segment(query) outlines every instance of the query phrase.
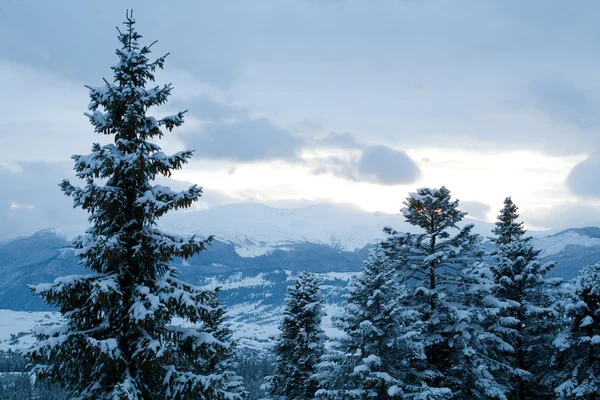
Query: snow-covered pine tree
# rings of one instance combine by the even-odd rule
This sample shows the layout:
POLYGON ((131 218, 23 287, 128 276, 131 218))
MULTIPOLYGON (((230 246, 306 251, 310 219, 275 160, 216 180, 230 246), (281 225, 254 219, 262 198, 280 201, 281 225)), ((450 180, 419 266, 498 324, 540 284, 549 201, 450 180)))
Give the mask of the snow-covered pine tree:
POLYGON ((575 399, 596 400, 600 399, 600 264, 595 264, 582 269, 572 286, 571 298, 566 307, 566 311, 569 322, 564 331, 557 336, 553 343, 557 350, 553 362, 555 370, 554 382, 556 387, 554 392, 562 399, 575 399))
POLYGON ((419 324, 423 324, 421 337, 425 351, 427 364, 420 377, 423 383, 422 393, 416 398, 425 399, 457 398, 462 399, 505 399, 504 388, 497 381, 494 375, 500 366, 497 349, 505 345, 498 337, 485 329, 485 323, 499 312, 497 300, 490 294, 493 287, 490 270, 482 261, 481 238, 472 232, 473 225, 457 227, 467 213, 460 210, 458 200, 452 200, 450 192, 446 187, 436 189, 422 188, 408 196, 402 211, 407 222, 421 229, 422 233, 414 235, 402 235, 390 230, 391 240, 400 240, 409 253, 405 260, 398 263, 399 279, 410 291, 403 304, 406 309, 416 311, 420 316, 419 324))
MULTIPOLYGON (((226 344, 226 347, 214 353, 212 357, 200 360, 199 365, 202 365, 201 374, 206 376, 215 375, 220 377, 224 390, 218 399, 233 400, 247 397, 248 393, 244 388, 242 378, 234 372, 236 365, 234 360, 237 344, 233 339, 233 333, 227 319, 226 307, 223 302, 218 296, 219 288, 214 291, 216 295, 211 297, 206 305, 211 309, 210 316, 203 321, 203 327, 202 331, 208 334, 221 343, 226 344)), ((212 351, 210 342, 205 345, 207 352, 212 351)))
POLYGON ((496 285, 495 290, 496 297, 507 306, 502 311, 492 328, 509 345, 502 355, 506 368, 503 380, 509 388, 508 396, 517 400, 553 398, 551 388, 542 383, 549 367, 551 354, 551 342, 559 327, 557 323, 558 314, 553 305, 552 289, 559 281, 545 277, 555 263, 540 263, 539 258, 540 251, 534 249, 531 243, 531 236, 527 236, 522 222, 519 222, 518 206, 507 196, 493 231, 496 237, 490 238, 497 248, 493 254, 494 262, 491 267, 496 285))
POLYGON ((227 368, 226 360, 231 350, 230 335, 222 330, 222 306, 216 305, 215 292, 190 285, 178 280, 171 262, 174 257, 187 258, 203 250, 212 238, 202 239, 176 236, 162 232, 156 226, 158 218, 169 211, 188 207, 201 196, 203 190, 195 185, 182 192, 174 192, 168 187, 152 184, 157 175, 170 176, 172 170, 180 169, 193 154, 189 150, 168 156, 150 139, 163 137, 163 128, 169 131, 183 123, 183 112, 157 120, 146 114, 148 109, 165 103, 172 90, 171 85, 146 87, 154 78, 155 69, 163 67, 165 57, 149 61, 150 46, 140 46, 132 13, 127 13, 126 30, 117 35, 122 46, 116 51, 119 61, 113 68, 114 82, 90 89, 89 119, 98 134, 114 135, 114 143, 103 146, 94 143, 91 155, 74 155, 76 175, 87 182, 84 188, 77 187, 65 180, 61 185, 63 191, 74 199, 74 205, 89 211, 91 227, 75 241, 79 261, 93 273, 86 275, 69 276, 56 279, 53 284, 43 284, 32 287, 32 291, 60 310, 66 323, 58 328, 42 328, 37 331, 38 342, 28 354, 36 364, 33 371, 41 379, 48 378, 65 388, 72 398, 133 400, 166 399, 242 399, 239 381, 227 368), (184 323, 172 324, 179 317, 184 323))
POLYGON ((324 299, 321 290, 321 278, 307 270, 300 273, 289 288, 285 300, 283 316, 280 326, 280 335, 274 349, 275 359, 275 371, 273 376, 267 377, 263 389, 267 394, 266 400, 308 400, 313 398, 317 389, 317 383, 313 377, 316 371, 316 366, 324 352, 326 337, 321 327, 321 322, 324 315, 323 304, 324 299))
POLYGON ((346 334, 336 341, 332 352, 324 357, 317 375, 321 389, 317 392, 318 398, 341 399, 406 399, 407 395, 421 389, 414 365, 425 359, 419 342, 414 339, 419 333, 403 329, 415 322, 416 313, 404 310, 400 304, 400 300, 406 293, 406 289, 398 285, 395 270, 381 247, 376 247, 366 260, 361 274, 353 280, 349 286, 344 310, 336 321, 336 326, 346 334))

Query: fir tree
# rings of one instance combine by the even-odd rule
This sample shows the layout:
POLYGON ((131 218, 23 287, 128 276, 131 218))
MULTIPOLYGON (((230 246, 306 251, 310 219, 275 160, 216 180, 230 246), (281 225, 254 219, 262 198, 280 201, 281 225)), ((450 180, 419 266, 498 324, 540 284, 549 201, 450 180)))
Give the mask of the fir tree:
POLYGON ((495 294, 505 305, 492 329, 509 345, 502 354, 507 368, 504 375, 504 381, 509 387, 509 397, 520 400, 550 398, 552 394, 548 387, 542 383, 550 361, 550 343, 556 331, 558 314, 552 305, 552 286, 557 284, 557 280, 546 279, 546 275, 554 265, 553 263, 540 263, 539 258, 540 251, 534 249, 531 243, 531 236, 527 236, 522 222, 518 222, 518 206, 507 196, 493 231, 495 237, 490 239, 498 248, 493 254, 494 262, 491 268, 496 286, 495 294))
POLYGON ((422 233, 414 235, 402 235, 390 229, 390 242, 399 241, 407 255, 399 259, 398 265, 400 282, 406 285, 410 292, 404 301, 404 307, 419 314, 421 327, 415 327, 415 331, 422 329, 421 337, 426 357, 426 368, 421 371, 420 379, 423 383, 421 394, 414 398, 427 399, 450 398, 489 399, 494 398, 505 399, 504 389, 493 374, 502 366, 496 350, 505 345, 499 337, 485 330, 485 322, 498 313, 498 304, 491 294, 493 286, 489 269, 482 262, 481 238, 472 232, 473 225, 457 227, 466 214, 458 208, 458 200, 452 200, 449 189, 442 187, 438 189, 423 188, 411 194, 404 203, 406 207, 402 210, 407 222, 420 228, 422 233))
POLYGON ((74 155, 76 175, 87 183, 82 189, 65 180, 60 185, 65 194, 74 198, 74 207, 81 207, 89 212, 90 229, 75 240, 79 261, 90 270, 90 274, 58 278, 52 283, 32 287, 33 292, 60 310, 65 320, 64 326, 37 330, 38 344, 28 353, 35 363, 34 372, 41 379, 48 378, 64 387, 71 397, 81 399, 241 399, 239 380, 229 371, 225 360, 231 351, 230 335, 219 327, 222 322, 222 307, 216 305, 216 293, 177 280, 175 268, 169 263, 175 257, 187 258, 203 250, 212 238, 200 239, 166 234, 156 227, 158 218, 169 211, 190 207, 201 195, 203 190, 195 185, 182 192, 174 192, 168 187, 152 184, 157 176, 170 176, 172 170, 180 169, 193 156, 190 150, 167 156, 151 140, 163 137, 164 129, 170 131, 183 123, 183 112, 157 120, 146 114, 148 109, 165 103, 172 90, 171 85, 146 87, 154 78, 155 69, 163 67, 166 55, 150 62, 150 46, 140 46, 141 35, 136 32, 132 15, 128 13, 124 32, 119 31, 120 48, 116 51, 119 61, 113 68, 114 82, 90 89, 90 113, 86 113, 97 134, 112 135, 115 143, 106 145, 94 144, 90 155, 74 155), (172 324, 175 317, 183 319, 181 326, 172 324))
POLYGON ((322 318, 324 314, 323 307, 323 297, 321 293, 321 279, 309 271, 303 271, 296 278, 293 284, 289 287, 285 301, 283 318, 280 325, 280 336, 274 348, 275 359, 275 372, 273 376, 267 377, 263 390, 268 393, 266 399, 279 400, 303 400, 312 399, 317 389, 317 383, 313 377, 316 371, 316 365, 323 354, 326 337, 321 327, 322 318))
POLYGON ((570 301, 566 308, 569 323, 564 331, 553 342, 557 350, 553 364, 557 372, 554 379, 556 385, 555 392, 561 399, 571 399, 594 400, 600 399, 600 264, 595 264, 582 269, 574 284, 570 301))
POLYGON ((414 340, 418 332, 404 330, 418 316, 414 313, 401 307, 400 300, 406 293, 405 288, 398 286, 395 270, 383 248, 376 248, 366 261, 361 274, 350 284, 343 313, 336 321, 336 326, 346 334, 335 342, 333 351, 325 357, 319 367, 318 377, 321 389, 317 393, 319 398, 340 399, 404 399, 410 393, 420 390, 414 366, 423 360, 424 356, 418 342, 414 340))

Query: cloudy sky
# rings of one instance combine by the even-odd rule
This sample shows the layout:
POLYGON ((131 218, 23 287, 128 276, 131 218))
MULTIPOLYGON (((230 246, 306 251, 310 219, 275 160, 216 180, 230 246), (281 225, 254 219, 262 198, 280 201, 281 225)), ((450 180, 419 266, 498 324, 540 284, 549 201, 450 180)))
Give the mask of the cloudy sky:
POLYGON ((165 70, 157 76, 160 83, 171 82, 176 86, 169 105, 155 111, 158 116, 189 108, 185 125, 162 141, 165 151, 195 148, 196 159, 174 178, 203 185, 207 196, 201 207, 250 200, 281 207, 323 202, 350 203, 369 211, 397 212, 405 195, 418 187, 446 185, 474 217, 492 220, 508 194, 521 206, 522 216, 531 228, 555 228, 600 224, 600 3, 593 1, 503 1, 397 0, 115 1, 97 2, 10 0, 0 3, 0 186, 0 231, 20 233, 82 219, 56 186, 63 177, 72 177, 70 155, 89 152, 92 141, 100 141, 83 115, 89 101, 85 85, 101 85, 103 76, 110 79, 117 43, 115 26, 123 21, 126 7, 134 7, 139 30, 148 41, 159 40, 154 53, 170 53, 165 70))

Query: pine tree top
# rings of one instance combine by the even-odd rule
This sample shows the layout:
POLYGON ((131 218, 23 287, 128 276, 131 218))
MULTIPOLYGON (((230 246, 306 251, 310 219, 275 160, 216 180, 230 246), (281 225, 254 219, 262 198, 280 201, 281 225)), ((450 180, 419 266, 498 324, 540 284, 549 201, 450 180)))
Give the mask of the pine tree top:
POLYGON ((406 207, 401 210, 407 222, 413 225, 421 227, 430 235, 436 235, 449 228, 457 228, 457 224, 468 214, 458 208, 459 202, 458 200, 451 201, 451 192, 443 185, 440 189, 420 188, 414 193, 410 193, 403 203, 406 207))
POLYGON ((497 237, 490 239, 498 245, 504 245, 516 241, 523 240, 528 241, 532 238, 522 238, 527 233, 523 226, 523 222, 518 222, 519 215, 518 212, 518 206, 512 201, 511 197, 506 197, 504 201, 504 205, 497 218, 499 220, 495 223, 495 227, 492 231, 497 237))

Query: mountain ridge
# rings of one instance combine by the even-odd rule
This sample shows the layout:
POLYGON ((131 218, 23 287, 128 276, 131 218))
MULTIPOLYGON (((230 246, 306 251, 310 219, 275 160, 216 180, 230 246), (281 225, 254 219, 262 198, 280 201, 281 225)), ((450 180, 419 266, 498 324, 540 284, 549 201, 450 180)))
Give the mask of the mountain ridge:
MULTIPOLYGON (((325 323, 331 336, 335 334, 330 321, 332 315, 340 308, 348 281, 361 270, 363 261, 368 255, 369 246, 356 250, 308 241, 288 242, 285 246, 275 247, 261 254, 244 257, 236 248, 236 242, 217 239, 207 250, 187 260, 175 259, 172 264, 177 267, 179 276, 190 283, 204 287, 221 287, 221 295, 229 310, 230 321, 241 344, 247 347, 260 348, 270 344, 269 337, 276 333, 276 326, 287 287, 294 275, 302 269, 309 268, 322 277, 324 281, 323 289, 329 314, 325 323)), ((15 238, 0 244, 0 308, 13 310, 5 315, 18 315, 29 322, 15 325, 15 329, 24 329, 30 324, 58 320, 58 314, 39 299, 31 295, 26 285, 53 281, 57 276, 86 273, 75 257, 73 246, 59 230, 47 229, 26 237, 15 238), (33 313, 31 318, 26 317, 27 313, 33 313)), ((600 238, 585 235, 589 228, 566 230, 560 233, 534 238, 534 245, 542 250, 543 262, 555 261, 558 265, 552 270, 551 275, 568 279, 576 275, 579 269, 585 265, 600 261, 600 238)), ((0 339, 0 347, 15 342, 16 348, 31 341, 31 333, 15 331, 17 337, 23 337, 22 341, 11 338, 5 343, 0 339)))

